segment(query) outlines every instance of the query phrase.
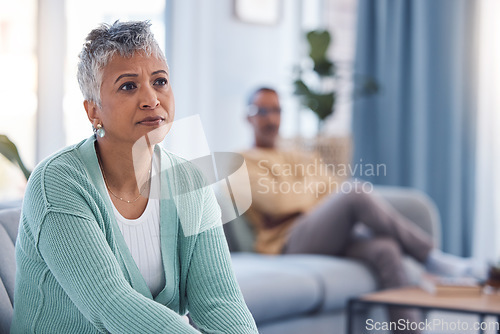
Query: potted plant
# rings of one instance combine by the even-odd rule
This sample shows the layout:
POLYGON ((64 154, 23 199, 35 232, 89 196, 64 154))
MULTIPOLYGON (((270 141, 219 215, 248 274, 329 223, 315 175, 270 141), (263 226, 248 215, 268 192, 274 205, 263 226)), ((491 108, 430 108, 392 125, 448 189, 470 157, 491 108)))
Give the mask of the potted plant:
POLYGON ((321 130, 326 119, 334 113, 340 87, 352 81, 354 88, 350 98, 355 98, 373 95, 380 91, 376 80, 370 77, 351 74, 347 77, 341 75, 339 69, 347 64, 336 63, 329 58, 327 53, 331 42, 331 34, 326 30, 315 30, 305 33, 309 47, 309 57, 312 61, 308 67, 296 66, 296 77, 293 83, 294 87, 294 94, 298 96, 303 107, 314 112, 318 119, 318 136, 310 141, 299 138, 301 148, 317 150, 327 163, 349 163, 351 151, 351 138, 334 138, 322 135, 321 130))
MULTIPOLYGON (((331 34, 326 30, 315 30, 307 33, 306 35, 309 46, 309 55, 313 65, 312 72, 315 73, 316 80, 307 84, 303 78, 304 70, 301 66, 296 68, 297 73, 297 77, 294 82, 295 94, 299 96, 301 104, 312 111, 317 115, 319 122, 319 129, 323 124, 325 119, 335 111, 335 104, 337 97, 337 88, 348 80, 354 80, 355 91, 352 97, 368 96, 377 93, 379 89, 377 82, 372 77, 355 77, 347 78, 343 77, 338 74, 338 69, 340 65, 329 59, 327 54, 331 40, 331 34)), ((311 69, 306 69, 307 72, 311 72, 311 69)))

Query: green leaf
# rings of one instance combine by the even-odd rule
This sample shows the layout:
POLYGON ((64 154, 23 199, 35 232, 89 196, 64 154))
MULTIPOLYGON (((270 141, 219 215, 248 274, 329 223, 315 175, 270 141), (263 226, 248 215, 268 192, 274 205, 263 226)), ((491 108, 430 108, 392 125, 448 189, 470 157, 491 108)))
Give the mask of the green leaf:
POLYGON ((307 33, 307 39, 310 47, 310 51, 309 55, 314 63, 314 70, 321 76, 325 76, 332 75, 334 70, 333 63, 327 58, 327 53, 331 39, 331 36, 329 32, 325 30, 318 30, 307 33))
POLYGON ((310 109, 317 114, 320 120, 324 120, 325 119, 332 114, 334 110, 333 106, 334 106, 336 96, 335 92, 329 92, 331 93, 322 94, 310 93, 307 99, 307 104, 310 109))
POLYGON ((294 81, 294 88, 295 86, 294 94, 297 95, 306 95, 310 94, 310 91, 306 84, 300 79, 298 79, 294 81))
POLYGON ((0 135, 0 154, 4 155, 7 159, 18 166, 22 171, 27 180, 31 173, 25 166, 20 156, 16 146, 6 135, 0 135))
POLYGON ((331 38, 329 32, 325 30, 316 30, 314 31, 310 31, 307 35, 307 39, 309 43, 310 47, 310 57, 315 61, 321 61, 327 58, 326 55, 330 42, 331 38))

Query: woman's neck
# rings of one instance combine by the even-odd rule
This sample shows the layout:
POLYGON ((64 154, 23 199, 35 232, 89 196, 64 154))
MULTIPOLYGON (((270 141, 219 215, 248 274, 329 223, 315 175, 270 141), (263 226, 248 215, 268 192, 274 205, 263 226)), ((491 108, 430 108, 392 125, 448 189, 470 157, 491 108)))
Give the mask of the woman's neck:
POLYGON ((153 150, 152 146, 142 148, 141 150, 125 145, 112 145, 104 141, 96 141, 96 150, 102 171, 106 181, 107 185, 112 191, 125 198, 130 198, 139 194, 141 187, 149 181, 153 150))

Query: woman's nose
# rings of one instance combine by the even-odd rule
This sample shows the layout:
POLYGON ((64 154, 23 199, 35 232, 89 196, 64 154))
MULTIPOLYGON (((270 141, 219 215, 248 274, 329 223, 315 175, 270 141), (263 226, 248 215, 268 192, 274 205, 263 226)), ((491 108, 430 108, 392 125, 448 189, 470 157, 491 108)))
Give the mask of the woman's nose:
POLYGON ((143 109, 153 109, 159 106, 160 104, 159 99, 158 101, 157 95, 153 87, 149 86, 141 88, 141 93, 140 108, 143 109))

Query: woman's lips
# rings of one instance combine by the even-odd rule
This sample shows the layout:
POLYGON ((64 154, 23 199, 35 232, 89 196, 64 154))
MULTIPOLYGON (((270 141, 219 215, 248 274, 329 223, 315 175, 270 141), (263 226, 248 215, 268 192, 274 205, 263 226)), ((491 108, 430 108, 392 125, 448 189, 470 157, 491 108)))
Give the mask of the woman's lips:
POLYGON ((164 122, 164 118, 160 117, 149 117, 144 119, 137 124, 139 124, 147 126, 155 126, 159 125, 164 122))

